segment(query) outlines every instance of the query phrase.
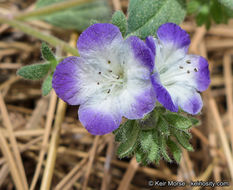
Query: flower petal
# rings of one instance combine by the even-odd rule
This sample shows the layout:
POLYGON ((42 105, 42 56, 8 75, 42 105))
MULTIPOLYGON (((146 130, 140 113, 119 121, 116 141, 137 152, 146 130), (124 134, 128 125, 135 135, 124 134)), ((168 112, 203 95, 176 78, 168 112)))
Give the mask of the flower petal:
POLYGON ((159 78, 158 73, 154 73, 152 76, 152 82, 156 95, 157 100, 167 109, 173 112, 177 112, 178 111, 178 107, 172 100, 171 96, 167 90, 161 83, 159 78))
POLYGON ((101 102, 89 102, 80 106, 79 109, 78 113, 80 122, 83 124, 88 131, 89 132, 94 135, 103 135, 111 132, 115 130, 119 127, 120 124, 122 119, 122 115, 120 113, 118 108, 117 108, 113 106, 118 105, 115 103, 114 105, 111 101, 111 99, 108 99, 101 102))
POLYGON ((148 36, 145 41, 147 46, 149 47, 155 57, 156 54, 156 50, 155 41, 153 37, 152 36, 148 36))
MULTIPOLYGON (((135 36, 131 36, 125 40, 125 43, 129 45, 130 48, 133 53, 134 59, 136 59, 138 62, 140 64, 148 69, 150 70, 148 71, 153 71, 154 63, 154 59, 153 55, 150 50, 147 46, 144 41, 135 36)), ((135 61, 133 60, 131 60, 130 63, 134 68, 135 66, 135 61)), ((126 56, 127 58, 127 55, 126 56)))
POLYGON ((138 119, 142 118, 154 108, 156 99, 155 98, 155 93, 151 81, 151 71, 153 71, 153 55, 150 50, 147 46, 143 41, 136 37, 132 36, 127 39, 124 44, 121 54, 124 60, 125 64, 121 65, 124 67, 125 83, 124 88, 119 96, 119 102, 123 116, 127 117, 129 119, 138 119))
POLYGON ((97 86, 92 72, 91 73, 91 68, 90 68, 85 64, 84 60, 78 57, 71 56, 66 58, 57 66, 53 76, 52 86, 54 89, 59 98, 63 99, 66 102, 71 105, 76 105, 84 103, 88 98, 90 95, 96 93, 97 90, 96 87, 97 86), (89 72, 86 71, 88 70, 89 72))
POLYGON ((106 58, 114 52, 114 49, 118 48, 121 43, 123 42, 123 38, 120 31, 117 27, 112 24, 104 23, 99 23, 91 26, 84 31, 80 36, 77 43, 77 46, 81 57, 90 59, 97 60, 104 57, 106 58))
POLYGON ((200 56, 196 55, 186 55, 184 58, 177 62, 174 62, 173 65, 168 68, 164 72, 160 72, 160 80, 162 84, 166 87, 170 86, 174 84, 181 84, 184 86, 189 86, 199 91, 203 91, 207 89, 210 83, 210 78, 209 74, 208 63, 206 59, 200 56))
POLYGON ((203 105, 202 100, 200 95, 196 90, 191 87, 185 86, 178 84, 177 84, 167 88, 167 90, 171 97, 174 104, 180 107, 185 111, 189 113, 194 115, 200 112, 202 108, 203 105))
POLYGON ((145 83, 141 83, 129 84, 127 90, 123 91, 119 97, 119 102, 123 116, 124 116, 129 119, 138 119, 142 118, 147 114, 153 110, 155 106, 155 100, 156 102, 155 94, 154 90, 152 86, 148 81, 148 83, 144 82, 145 83))
POLYGON ((190 44, 190 38, 188 34, 185 30, 181 29, 181 27, 173 23, 167 23, 160 26, 157 31, 157 35, 160 42, 164 45, 166 44, 171 49, 176 49, 183 48, 187 51, 188 48, 190 44))
POLYGON ((191 60, 196 64, 197 64, 197 68, 199 72, 198 73, 195 78, 196 78, 197 83, 197 87, 196 87, 199 91, 203 91, 207 89, 211 81, 210 80, 210 76, 209 67, 208 63, 206 59, 200 56, 194 56, 194 54, 191 58, 191 55, 189 55, 191 60))

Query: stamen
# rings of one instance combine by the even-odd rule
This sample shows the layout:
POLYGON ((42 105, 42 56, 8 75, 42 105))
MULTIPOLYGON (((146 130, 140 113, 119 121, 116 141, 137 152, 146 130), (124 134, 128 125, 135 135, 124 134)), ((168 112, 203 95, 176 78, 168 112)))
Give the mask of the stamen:
POLYGON ((101 72, 97 73, 101 75, 101 72))
POLYGON ((97 82, 97 86, 98 85, 101 83, 97 82))
POLYGON ((190 72, 188 69, 187 71, 188 75, 190 72))
POLYGON ((111 64, 111 62, 112 61, 108 60, 108 64, 111 64))
POLYGON ((186 61, 187 64, 191 64, 191 61, 189 60, 186 61))
POLYGON ((196 68, 193 69, 195 70, 193 71, 198 72, 198 69, 196 68))
POLYGON ((179 66, 180 70, 181 69, 185 68, 183 66, 179 66))
POLYGON ((117 76, 117 79, 121 78, 119 77, 121 76, 117 76))
POLYGON ((107 92, 109 94, 111 90, 109 88, 107 92))
POLYGON ((112 71, 113 70, 109 70, 110 74, 112 71))

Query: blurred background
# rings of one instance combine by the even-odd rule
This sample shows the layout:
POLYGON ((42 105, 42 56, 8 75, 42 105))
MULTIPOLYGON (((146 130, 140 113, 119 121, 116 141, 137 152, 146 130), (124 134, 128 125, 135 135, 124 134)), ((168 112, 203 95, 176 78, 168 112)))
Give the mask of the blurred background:
POLYGON ((192 136, 191 143, 194 148, 193 152, 184 151, 179 165, 174 162, 170 163, 161 160, 159 165, 151 164, 147 166, 140 166, 134 158, 118 159, 115 153, 117 145, 112 134, 96 137, 88 133, 78 120, 77 113, 78 106, 67 106, 56 98, 55 94, 52 90, 48 96, 42 97, 41 92, 42 81, 30 81, 24 80, 16 75, 16 71, 22 66, 43 62, 40 50, 42 40, 48 42, 58 57, 62 57, 70 55, 63 52, 60 47, 61 43, 58 39, 65 41, 75 48, 79 34, 92 23, 99 22, 110 22, 114 10, 121 10, 127 15, 128 0, 106 0, 96 1, 84 0, 74 1, 61 11, 55 11, 60 8, 56 5, 50 13, 51 9, 46 10, 42 8, 57 4, 63 0, 0 0, 0 189, 4 190, 23 189, 57 189, 116 190, 171 189, 233 189, 233 84, 232 66, 233 46, 233 1, 205 0, 195 0, 187 1, 186 6, 187 13, 184 22, 180 25, 191 35, 190 53, 201 55, 208 59, 211 72, 211 84, 208 90, 202 94, 204 101, 204 107, 201 114, 196 117, 202 121, 200 125, 191 129, 192 136), (179 181, 188 183, 192 181, 222 182, 219 187, 188 186, 182 187, 153 185, 157 181, 179 181), (49 157, 48 148, 51 144, 55 145, 49 157), (51 160, 52 165, 46 166, 47 157, 51 160), (35 13, 35 10, 44 10, 43 14, 35 13), (60 134, 59 143, 57 148, 58 137, 56 134, 60 134), (8 18, 8 21, 2 19, 3 16, 8 18), (51 187, 48 183, 51 178, 51 187), (57 118, 55 123, 53 118, 57 118))

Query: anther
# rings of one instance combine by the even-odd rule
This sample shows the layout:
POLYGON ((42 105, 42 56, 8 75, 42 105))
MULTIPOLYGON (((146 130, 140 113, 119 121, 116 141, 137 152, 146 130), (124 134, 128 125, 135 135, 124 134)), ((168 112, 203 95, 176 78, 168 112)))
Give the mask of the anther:
POLYGON ((107 92, 109 94, 111 90, 109 88, 107 92))
POLYGON ((98 85, 101 83, 97 82, 97 86, 98 85))
POLYGON ((198 72, 198 69, 196 68, 193 69, 195 70, 193 71, 198 72))
POLYGON ((110 62, 112 61, 108 60, 108 64, 112 63, 110 62))
POLYGON ((190 72, 188 69, 187 71, 188 75, 190 72))
POLYGON ((187 64, 191 64, 191 61, 189 60, 186 61, 187 64))
POLYGON ((181 69, 185 68, 183 66, 179 66, 180 70, 181 69))
POLYGON ((97 73, 101 75, 101 72, 97 73))
POLYGON ((112 71, 113 70, 109 70, 110 74, 112 71))
POLYGON ((121 76, 117 76, 117 79, 121 78, 119 77, 121 76))

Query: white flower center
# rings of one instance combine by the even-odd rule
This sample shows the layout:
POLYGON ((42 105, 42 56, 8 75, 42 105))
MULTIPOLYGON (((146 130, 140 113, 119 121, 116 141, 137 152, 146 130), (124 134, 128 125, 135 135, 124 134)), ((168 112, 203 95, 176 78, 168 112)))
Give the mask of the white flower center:
MULTIPOLYGON (((100 87, 102 92, 108 94, 119 94, 116 92, 118 92, 123 88, 125 79, 124 78, 124 74, 122 66, 119 65, 119 68, 115 69, 112 65, 111 69, 103 69, 100 71, 98 71, 98 74, 99 76, 96 84, 100 87)), ((107 64, 111 64, 113 63, 109 60, 108 60, 107 64)))

